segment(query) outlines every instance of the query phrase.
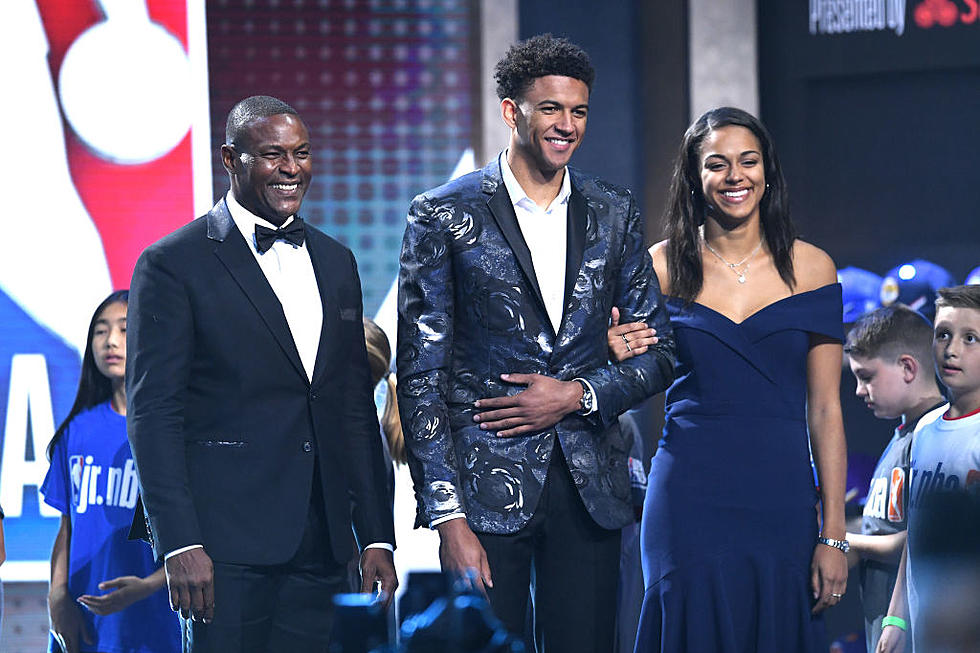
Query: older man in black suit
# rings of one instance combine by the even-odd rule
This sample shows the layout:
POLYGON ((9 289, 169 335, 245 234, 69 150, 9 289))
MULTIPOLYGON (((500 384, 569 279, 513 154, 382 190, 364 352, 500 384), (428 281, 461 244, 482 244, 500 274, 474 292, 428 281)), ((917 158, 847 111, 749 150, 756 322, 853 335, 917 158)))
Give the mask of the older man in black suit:
POLYGON ((259 95, 240 101, 230 112, 221 156, 231 182, 230 192, 208 213, 147 248, 136 265, 130 293, 127 368, 129 434, 140 478, 148 525, 156 555, 165 559, 172 607, 181 612, 187 648, 195 653, 218 651, 323 651, 330 639, 332 596, 346 587, 346 563, 352 555, 351 521, 361 548, 362 590, 370 590, 378 580, 390 597, 397 584, 392 557, 395 536, 363 335, 360 285, 352 252, 302 221, 297 214, 311 180, 312 156, 308 131, 296 111, 278 99, 259 95))

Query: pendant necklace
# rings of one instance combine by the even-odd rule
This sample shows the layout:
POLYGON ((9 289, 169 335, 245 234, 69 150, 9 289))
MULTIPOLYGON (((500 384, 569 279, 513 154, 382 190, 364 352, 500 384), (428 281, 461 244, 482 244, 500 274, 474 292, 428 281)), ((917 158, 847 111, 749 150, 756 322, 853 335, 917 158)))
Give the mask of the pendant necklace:
POLYGON ((709 244, 702 231, 701 236, 703 242, 707 249, 733 272, 736 276, 739 283, 743 285, 746 281, 746 273, 749 268, 749 261, 760 249, 763 242, 761 238, 757 246, 746 256, 740 261, 736 263, 729 262, 709 244))

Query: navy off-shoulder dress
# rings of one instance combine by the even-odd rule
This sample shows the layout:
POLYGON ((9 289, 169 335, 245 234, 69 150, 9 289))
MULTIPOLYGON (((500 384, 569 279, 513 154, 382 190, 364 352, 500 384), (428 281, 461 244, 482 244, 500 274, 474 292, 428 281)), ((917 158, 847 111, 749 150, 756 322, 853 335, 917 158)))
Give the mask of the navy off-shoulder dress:
POLYGON ((636 648, 637 653, 802 653, 814 651, 822 630, 822 620, 811 616, 810 563, 818 534, 817 497, 810 460, 806 414, 806 363, 811 333, 840 339, 842 335, 841 286, 833 284, 778 300, 738 323, 702 305, 668 297, 666 302, 677 342, 676 380, 667 392, 667 418, 660 446, 652 462, 641 533, 645 592, 636 648))

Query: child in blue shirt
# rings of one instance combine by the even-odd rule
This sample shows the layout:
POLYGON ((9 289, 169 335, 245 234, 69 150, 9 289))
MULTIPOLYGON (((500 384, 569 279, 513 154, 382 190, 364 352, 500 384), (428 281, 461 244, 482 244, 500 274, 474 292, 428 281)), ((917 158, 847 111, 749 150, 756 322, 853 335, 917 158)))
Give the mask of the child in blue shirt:
POLYGON ((90 325, 77 396, 66 420, 60 425, 47 449, 50 467, 41 488, 45 502, 62 512, 61 525, 53 547, 48 601, 51 626, 49 651, 115 653, 174 653, 181 649, 179 622, 169 606, 164 570, 154 559, 150 548, 143 542, 127 540, 138 496, 138 481, 126 434, 125 358, 127 291, 117 291, 102 302, 95 312, 90 325))

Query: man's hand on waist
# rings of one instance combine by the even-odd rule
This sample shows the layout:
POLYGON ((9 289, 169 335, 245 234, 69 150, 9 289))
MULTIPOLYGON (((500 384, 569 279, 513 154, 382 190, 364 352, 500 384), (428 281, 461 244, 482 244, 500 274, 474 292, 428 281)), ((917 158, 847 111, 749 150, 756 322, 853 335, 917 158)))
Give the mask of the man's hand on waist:
POLYGON ((472 418, 480 423, 480 429, 497 431, 497 437, 511 437, 547 429, 556 424, 568 414, 579 410, 584 387, 577 381, 562 381, 539 374, 502 374, 501 379, 511 384, 526 385, 526 389, 516 395, 479 399, 475 405, 481 411, 472 418))

